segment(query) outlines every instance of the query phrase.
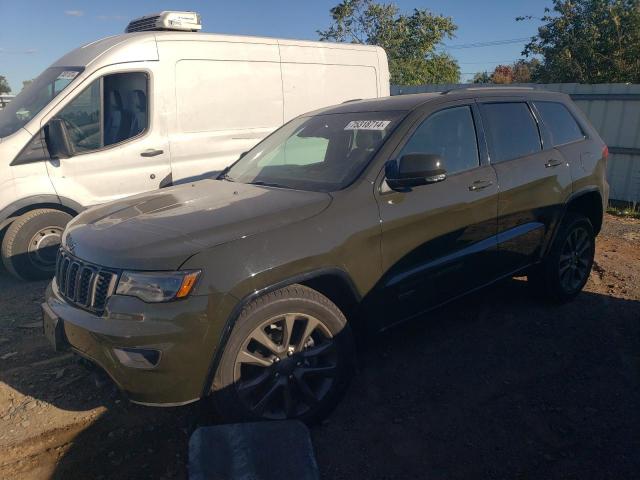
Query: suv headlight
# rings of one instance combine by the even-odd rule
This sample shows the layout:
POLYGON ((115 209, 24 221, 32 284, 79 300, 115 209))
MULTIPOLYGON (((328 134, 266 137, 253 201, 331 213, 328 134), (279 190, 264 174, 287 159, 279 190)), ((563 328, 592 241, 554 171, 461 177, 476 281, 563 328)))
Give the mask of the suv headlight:
POLYGON ((187 297, 194 287, 201 272, 200 270, 193 270, 189 271, 157 272, 147 272, 125 271, 121 274, 116 290, 116 294, 136 297, 146 302, 164 302, 187 297))

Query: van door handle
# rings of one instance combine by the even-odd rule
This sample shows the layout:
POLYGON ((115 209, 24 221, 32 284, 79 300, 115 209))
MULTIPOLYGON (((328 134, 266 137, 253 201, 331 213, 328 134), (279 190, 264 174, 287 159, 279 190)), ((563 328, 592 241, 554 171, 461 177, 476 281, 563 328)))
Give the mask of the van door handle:
POLYGON ((563 162, 560 160, 554 159, 552 159, 545 163, 545 167, 548 168, 552 168, 561 165, 563 162))
POLYGON ((163 154, 164 153, 163 150, 157 149, 148 149, 139 154, 143 157, 152 157, 163 154))
POLYGON ((468 189, 471 191, 477 191, 482 190, 493 185, 493 181, 483 180, 477 180, 479 181, 474 181, 470 186, 469 184, 468 189))

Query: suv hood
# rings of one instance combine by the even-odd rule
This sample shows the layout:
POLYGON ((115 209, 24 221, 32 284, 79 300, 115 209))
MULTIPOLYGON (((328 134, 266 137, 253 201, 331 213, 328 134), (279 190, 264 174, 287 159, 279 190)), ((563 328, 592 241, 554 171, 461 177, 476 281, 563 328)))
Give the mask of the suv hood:
POLYGON ((201 250, 300 221, 320 213, 331 203, 331 195, 324 193, 292 190, 213 180, 205 180, 138 195, 90 209, 77 216, 66 228, 62 241, 64 247, 78 258, 106 267, 144 270, 177 269, 187 258, 201 250))

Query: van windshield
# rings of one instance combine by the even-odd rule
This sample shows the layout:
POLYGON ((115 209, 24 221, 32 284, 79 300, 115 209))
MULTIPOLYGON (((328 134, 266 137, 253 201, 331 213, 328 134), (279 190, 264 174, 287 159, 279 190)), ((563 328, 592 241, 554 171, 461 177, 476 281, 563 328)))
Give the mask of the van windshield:
POLYGON ((349 185, 362 171, 402 117, 404 112, 385 111, 380 112, 340 113, 296 118, 279 129, 256 146, 237 162, 219 178, 231 181, 296 189, 328 192, 342 189, 349 185))
POLYGON ((28 86, 21 91, 0 113, 0 138, 5 137, 14 133, 21 128, 36 115, 54 98, 61 92, 83 71, 83 67, 53 67, 46 70, 40 75, 28 86))

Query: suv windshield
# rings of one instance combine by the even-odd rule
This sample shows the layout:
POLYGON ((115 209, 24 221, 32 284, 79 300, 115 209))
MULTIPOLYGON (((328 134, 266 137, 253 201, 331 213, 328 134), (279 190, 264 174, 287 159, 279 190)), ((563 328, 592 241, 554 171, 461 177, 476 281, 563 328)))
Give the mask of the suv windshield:
POLYGON ((346 187, 359 175, 402 116, 403 112, 371 112, 328 114, 297 118, 282 127, 256 146, 230 168, 222 178, 226 180, 304 190, 323 191, 335 191, 346 187))
POLYGON ((38 113, 76 78, 83 69, 82 67, 54 67, 46 70, 40 75, 28 86, 21 91, 0 113, 0 138, 13 134, 22 127, 38 113))

